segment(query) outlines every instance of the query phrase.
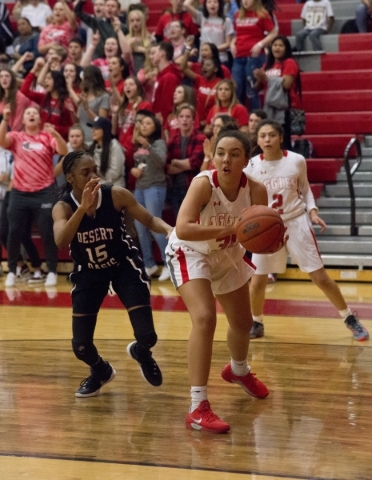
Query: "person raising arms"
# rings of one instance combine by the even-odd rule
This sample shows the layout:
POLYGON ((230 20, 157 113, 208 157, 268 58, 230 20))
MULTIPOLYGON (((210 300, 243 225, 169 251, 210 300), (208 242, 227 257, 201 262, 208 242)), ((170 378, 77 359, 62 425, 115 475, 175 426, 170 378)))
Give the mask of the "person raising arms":
POLYGON ((217 321, 215 295, 225 312, 229 325, 227 335, 227 342, 232 361, 222 369, 222 378, 229 383, 238 383, 250 395, 263 399, 270 393, 265 385, 252 374, 247 364, 247 356, 249 344, 249 333, 252 323, 250 308, 248 281, 255 269, 244 256, 246 250, 236 241, 235 224, 242 209, 254 205, 267 205, 267 193, 264 185, 246 176, 243 171, 250 157, 250 148, 248 138, 233 125, 221 128, 214 151, 214 164, 216 169, 202 172, 192 181, 178 215, 175 229, 171 235, 166 250, 167 262, 172 281, 186 305, 192 321, 192 329, 188 344, 188 365, 191 388, 191 408, 186 417, 186 427, 216 433, 228 432, 230 425, 220 419, 212 412, 207 395, 207 385, 211 366, 213 339, 217 321))
POLYGON ((55 242, 59 248, 70 246, 72 258, 79 266, 78 271, 70 275, 73 284, 72 295, 73 318, 72 327, 73 333, 72 346, 75 356, 90 367, 91 374, 81 384, 75 394, 78 397, 92 397, 98 394, 102 386, 113 380, 116 374, 114 368, 100 356, 93 342, 94 332, 100 307, 109 289, 110 284, 127 309, 136 340, 128 345, 127 354, 139 363, 144 378, 153 386, 160 386, 162 382, 162 375, 150 349, 157 343, 150 302, 150 281, 138 252, 126 230, 124 220, 124 210, 153 231, 158 233, 169 234, 172 228, 161 219, 153 216, 138 203, 129 191, 121 187, 100 185, 100 179, 97 175, 97 167, 92 157, 83 150, 67 154, 63 161, 63 169, 67 182, 63 195, 53 208, 54 232, 55 242))

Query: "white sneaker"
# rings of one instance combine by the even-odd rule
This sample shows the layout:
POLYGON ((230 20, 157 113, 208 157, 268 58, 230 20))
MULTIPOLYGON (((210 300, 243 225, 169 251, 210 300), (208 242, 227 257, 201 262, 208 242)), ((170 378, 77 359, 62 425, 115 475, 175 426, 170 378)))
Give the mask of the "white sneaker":
POLYGON ((52 287, 57 285, 57 283, 58 277, 56 273, 50 272, 49 272, 46 278, 46 280, 44 286, 47 287, 52 287))
POLYGON ((7 275, 5 282, 5 287, 15 287, 16 281, 16 276, 13 272, 9 272, 7 275))
POLYGON ((151 278, 154 273, 157 272, 158 268, 158 267, 159 266, 155 265, 149 268, 145 268, 145 270, 148 276, 151 278))
POLYGON ((31 278, 28 279, 28 284, 31 285, 38 285, 45 282, 45 276, 44 272, 39 270, 34 272, 31 278))
POLYGON ((158 281, 165 281, 169 279, 170 277, 170 273, 168 268, 164 266, 162 270, 162 272, 158 279, 158 281))

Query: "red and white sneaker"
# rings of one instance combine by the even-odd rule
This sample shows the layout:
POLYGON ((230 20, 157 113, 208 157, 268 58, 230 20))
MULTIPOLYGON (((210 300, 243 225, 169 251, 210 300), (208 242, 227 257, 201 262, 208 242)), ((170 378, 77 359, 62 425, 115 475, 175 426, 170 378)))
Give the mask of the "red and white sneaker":
POLYGON ((238 376, 233 373, 231 369, 231 365, 227 364, 224 368, 221 373, 222 378, 226 381, 230 383, 235 383, 240 385, 246 392, 252 396, 259 398, 264 398, 269 395, 269 391, 265 385, 259 380, 255 377, 255 373, 248 372, 245 376, 238 376))
POLYGON ((230 425, 223 421, 216 415, 211 411, 209 400, 203 400, 199 405, 193 412, 189 412, 186 417, 186 428, 198 430, 205 430, 214 433, 224 433, 230 431, 230 425))

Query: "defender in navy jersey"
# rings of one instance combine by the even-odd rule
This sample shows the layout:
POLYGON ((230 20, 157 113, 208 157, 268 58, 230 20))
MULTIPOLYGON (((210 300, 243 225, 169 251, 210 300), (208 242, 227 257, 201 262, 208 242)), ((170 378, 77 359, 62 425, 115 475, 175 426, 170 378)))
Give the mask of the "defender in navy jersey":
POLYGON ((73 330, 72 348, 77 358, 90 366, 91 375, 83 380, 75 395, 79 397, 88 397, 97 395, 103 385, 114 379, 116 373, 113 367, 99 355, 93 341, 98 312, 111 283, 112 287, 127 309, 136 340, 127 346, 127 353, 139 363, 144 378, 155 387, 162 384, 162 374, 150 351, 157 341, 150 303, 150 281, 138 252, 126 230, 124 220, 124 210, 152 231, 166 235, 173 229, 160 218, 154 217, 136 201, 132 194, 124 188, 100 185, 95 162, 90 155, 82 151, 68 153, 63 161, 63 169, 67 182, 64 193, 53 209, 54 237, 58 247, 70 246, 72 257, 78 265, 77 271, 71 275, 72 282, 73 330))

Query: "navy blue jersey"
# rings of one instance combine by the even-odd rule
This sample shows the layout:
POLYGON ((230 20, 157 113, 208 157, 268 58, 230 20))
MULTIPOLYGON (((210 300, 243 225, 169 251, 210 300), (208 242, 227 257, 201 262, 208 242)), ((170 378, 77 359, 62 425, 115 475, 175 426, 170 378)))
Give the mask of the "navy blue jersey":
MULTIPOLYGON (((124 209, 120 212, 115 209, 112 198, 112 186, 102 185, 98 193, 99 197, 96 212, 94 217, 90 217, 85 214, 70 245, 71 256, 76 263, 83 269, 89 269, 98 270, 118 266, 123 259, 127 258, 132 258, 138 255, 138 250, 133 244, 131 237, 127 234, 124 219, 124 209)), ((61 200, 71 206, 73 212, 77 211, 78 205, 71 192, 64 196, 61 200)))

